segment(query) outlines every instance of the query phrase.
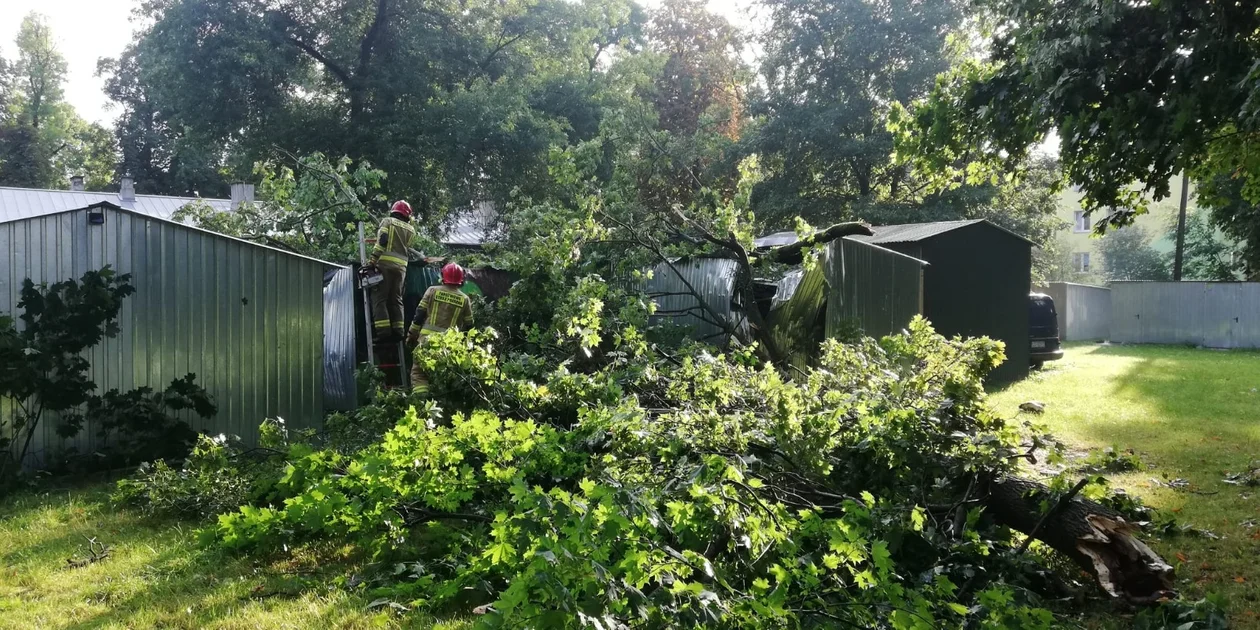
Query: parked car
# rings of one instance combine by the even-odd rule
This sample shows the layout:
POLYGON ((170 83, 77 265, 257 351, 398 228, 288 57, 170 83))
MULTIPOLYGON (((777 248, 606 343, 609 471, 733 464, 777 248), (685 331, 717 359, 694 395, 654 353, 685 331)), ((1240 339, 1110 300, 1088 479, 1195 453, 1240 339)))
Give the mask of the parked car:
POLYGON ((1053 299, 1047 295, 1039 293, 1029 293, 1029 327, 1030 363, 1033 368, 1040 368, 1045 361, 1059 360, 1063 354, 1059 338, 1057 315, 1053 299))

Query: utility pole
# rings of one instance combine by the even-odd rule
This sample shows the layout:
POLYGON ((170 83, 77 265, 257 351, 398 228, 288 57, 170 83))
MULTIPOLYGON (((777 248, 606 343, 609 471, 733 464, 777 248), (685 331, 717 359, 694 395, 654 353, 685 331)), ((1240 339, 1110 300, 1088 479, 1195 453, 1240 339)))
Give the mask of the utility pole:
POLYGON ((1173 281, 1181 281, 1182 277, 1186 217, 1188 200, 1188 173, 1183 171, 1181 196, 1177 228, 1174 260, 1173 277, 1173 281))

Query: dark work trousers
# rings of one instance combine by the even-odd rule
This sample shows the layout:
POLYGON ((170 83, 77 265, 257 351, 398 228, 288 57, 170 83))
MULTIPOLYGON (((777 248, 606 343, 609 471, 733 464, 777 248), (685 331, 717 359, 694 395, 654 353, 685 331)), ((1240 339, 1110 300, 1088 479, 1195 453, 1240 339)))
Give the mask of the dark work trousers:
POLYGON ((399 340, 404 336, 404 319, 403 294, 406 271, 405 267, 382 263, 377 266, 383 277, 383 281, 371 289, 372 293, 373 313, 374 320, 373 327, 378 336, 382 333, 392 330, 399 340))

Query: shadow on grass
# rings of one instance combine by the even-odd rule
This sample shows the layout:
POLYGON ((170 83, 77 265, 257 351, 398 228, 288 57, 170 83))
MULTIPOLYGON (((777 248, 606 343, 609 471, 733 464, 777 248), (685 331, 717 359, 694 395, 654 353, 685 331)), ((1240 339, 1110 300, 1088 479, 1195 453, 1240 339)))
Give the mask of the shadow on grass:
MULTIPOLYGON (((1227 467, 1260 455, 1260 351, 1226 351, 1164 346, 1111 346, 1097 347, 1094 354, 1129 359, 1134 362, 1099 395, 1146 408, 1151 413, 1126 417, 1132 431, 1149 432, 1146 447, 1173 461, 1188 464, 1210 460, 1227 467)), ((1112 427, 1099 423, 1095 434, 1101 441, 1112 427)))
POLYGON ((0 568, 0 627, 135 628, 380 627, 388 618, 367 610, 363 597, 327 587, 339 575, 358 565, 339 556, 336 551, 303 551, 299 556, 238 555, 212 548, 198 548, 193 532, 199 523, 144 518, 130 511, 110 508, 106 493, 98 490, 28 494, 0 502, 0 568), (66 558, 85 556, 89 536, 111 547, 111 556, 81 569, 67 565, 66 558))

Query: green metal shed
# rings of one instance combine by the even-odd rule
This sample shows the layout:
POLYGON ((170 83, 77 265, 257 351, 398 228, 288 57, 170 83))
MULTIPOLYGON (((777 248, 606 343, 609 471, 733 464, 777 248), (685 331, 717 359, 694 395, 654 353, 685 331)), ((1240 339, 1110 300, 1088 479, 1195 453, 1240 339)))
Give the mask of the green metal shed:
POLYGON ((1027 376, 1029 367, 1028 322, 1028 296, 1031 284, 1031 241, 985 220, 965 220, 872 227, 875 236, 854 237, 928 262, 924 270, 923 313, 939 333, 948 336, 985 336, 1005 342, 1007 360, 990 377, 989 382, 996 384, 1014 382, 1027 376))

